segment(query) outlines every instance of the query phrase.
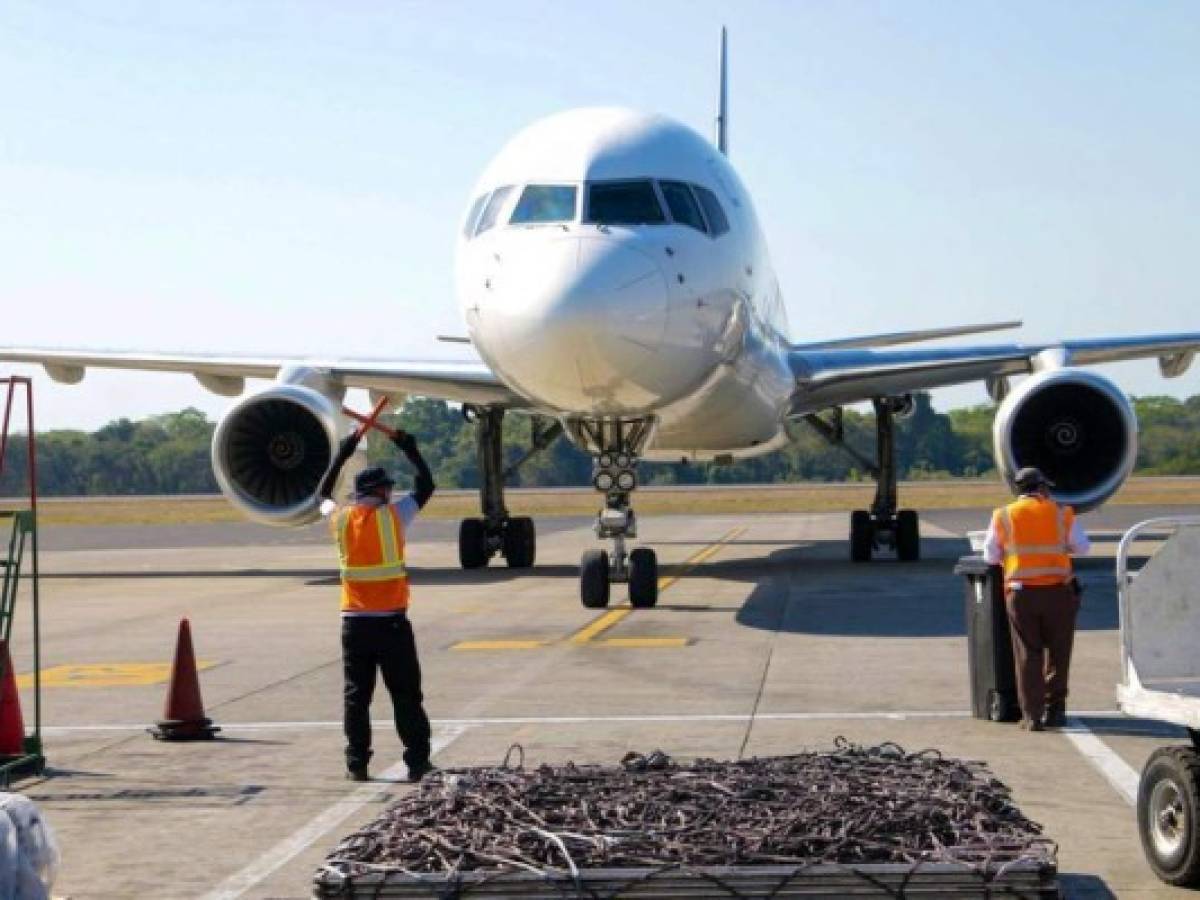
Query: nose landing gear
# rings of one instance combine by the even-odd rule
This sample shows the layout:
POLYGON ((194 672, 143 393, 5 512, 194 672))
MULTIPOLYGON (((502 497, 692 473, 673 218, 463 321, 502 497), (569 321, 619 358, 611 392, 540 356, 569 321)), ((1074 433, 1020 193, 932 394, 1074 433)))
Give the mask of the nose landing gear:
POLYGON ((644 444, 649 432, 649 423, 618 423, 577 426, 593 448, 601 448, 594 455, 593 486, 604 496, 605 506, 598 514, 594 528, 598 537, 613 541, 612 551, 594 550, 585 552, 581 560, 580 579, 581 603, 588 608, 605 608, 609 602, 612 582, 628 584, 630 604, 636 608, 649 608, 656 605, 658 597, 658 570, 656 553, 650 548, 627 549, 626 540, 637 537, 637 520, 629 500, 637 485, 637 451, 644 444))
POLYGON ((595 529, 598 537, 614 541, 612 553, 602 550, 586 551, 582 557, 580 575, 581 601, 586 608, 604 608, 609 604, 611 582, 628 583, 630 604, 635 608, 650 608, 656 605, 658 597, 658 573, 656 552, 649 548, 637 548, 630 551, 626 549, 626 539, 637 537, 636 518, 628 503, 628 495, 615 498, 610 495, 606 500, 606 506, 598 515, 595 529))

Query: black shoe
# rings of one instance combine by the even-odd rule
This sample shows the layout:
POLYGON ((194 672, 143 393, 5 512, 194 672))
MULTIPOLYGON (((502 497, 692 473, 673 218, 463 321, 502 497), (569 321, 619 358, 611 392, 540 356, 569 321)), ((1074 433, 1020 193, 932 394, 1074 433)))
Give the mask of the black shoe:
POLYGON ((1026 718, 1022 718, 1018 726, 1023 730, 1034 732, 1039 732, 1044 731, 1044 727, 1041 721, 1026 718))
POLYGON ((411 783, 419 783, 425 776, 437 771, 436 767, 430 761, 425 762, 410 766, 408 770, 408 781, 411 783))
POLYGON ((1060 728, 1065 727, 1066 723, 1065 706, 1053 706, 1048 709, 1044 719, 1044 725, 1048 728, 1060 728))
POLYGON ((346 774, 345 779, 356 782, 367 782, 371 780, 366 765, 359 767, 348 767, 346 774))

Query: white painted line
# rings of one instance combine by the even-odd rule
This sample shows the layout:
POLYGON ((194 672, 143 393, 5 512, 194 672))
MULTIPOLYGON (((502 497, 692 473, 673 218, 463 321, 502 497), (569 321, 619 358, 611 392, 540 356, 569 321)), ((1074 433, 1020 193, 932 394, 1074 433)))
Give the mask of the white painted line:
POLYGON ((1139 775, 1130 765, 1096 736, 1078 717, 1068 717, 1067 726, 1062 732, 1076 748, 1105 778, 1130 806, 1136 805, 1139 780, 1139 775))
MULTIPOLYGON (((291 835, 268 850, 257 859, 203 896, 201 900, 235 900, 267 878, 366 804, 379 796, 381 784, 366 784, 326 809, 291 835)), ((434 755, 444 749, 465 731, 465 727, 441 727, 435 734, 431 744, 434 755)), ((394 780, 403 777, 407 770, 402 761, 386 770, 377 777, 380 781, 394 780)))
MULTIPOLYGON (((520 725, 679 723, 743 723, 751 719, 750 713, 728 714, 670 714, 648 715, 508 717, 477 717, 453 719, 435 719, 432 723, 435 727, 454 728, 520 725)), ((761 713, 754 717, 756 721, 858 721, 940 719, 967 719, 972 714, 964 710, 889 711, 881 710, 778 713, 761 713)), ((222 732, 340 729, 343 724, 340 719, 296 721, 220 722, 222 732)), ((120 724, 57 726, 43 726, 42 734, 62 736, 76 734, 145 731, 146 723, 120 724)), ((1078 715, 1099 717, 1120 715, 1118 710, 1081 711, 1078 715)), ((384 729, 392 727, 392 720, 375 720, 373 726, 384 729)))

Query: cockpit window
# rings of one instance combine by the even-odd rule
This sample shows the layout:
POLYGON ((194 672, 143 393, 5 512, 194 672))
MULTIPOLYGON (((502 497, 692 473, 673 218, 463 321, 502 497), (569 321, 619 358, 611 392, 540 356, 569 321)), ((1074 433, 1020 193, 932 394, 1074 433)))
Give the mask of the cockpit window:
POLYGON ((710 225, 712 236, 717 237, 729 231, 729 224, 724 212, 715 194, 711 191, 698 185, 693 185, 694 189, 710 225))
POLYGON ((707 231, 703 216, 689 186, 683 182, 667 181, 661 181, 659 184, 673 219, 680 224, 686 225, 702 232, 707 231))
POLYGON ((588 187, 588 208, 586 222, 627 225, 656 224, 665 222, 665 216, 652 183, 648 180, 592 183, 588 187))
POLYGON ((577 191, 576 186, 552 185, 528 185, 524 189, 510 219, 510 224, 524 224, 565 222, 574 221, 577 191))
POLYGON ((483 206, 489 196, 485 193, 474 200, 470 208, 463 226, 463 235, 468 238, 474 233, 475 225, 483 206))
POLYGON ((504 186, 496 189, 491 195, 481 215, 475 232, 476 236, 488 230, 496 225, 501 210, 506 200, 513 190, 513 186, 504 186))

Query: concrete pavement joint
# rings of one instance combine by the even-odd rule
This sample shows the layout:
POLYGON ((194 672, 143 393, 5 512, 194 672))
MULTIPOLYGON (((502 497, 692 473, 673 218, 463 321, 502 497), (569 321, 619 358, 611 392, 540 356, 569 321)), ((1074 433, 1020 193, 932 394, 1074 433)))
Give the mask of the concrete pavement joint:
MULTIPOLYGON (((772 633, 766 656, 754 699, 738 754, 738 759, 743 759, 754 727, 755 717, 758 712, 766 686, 779 636, 791 603, 790 576, 787 585, 788 591, 786 601, 780 605, 779 618, 772 633)), ((770 580, 774 581, 776 577, 772 576, 770 580)))

